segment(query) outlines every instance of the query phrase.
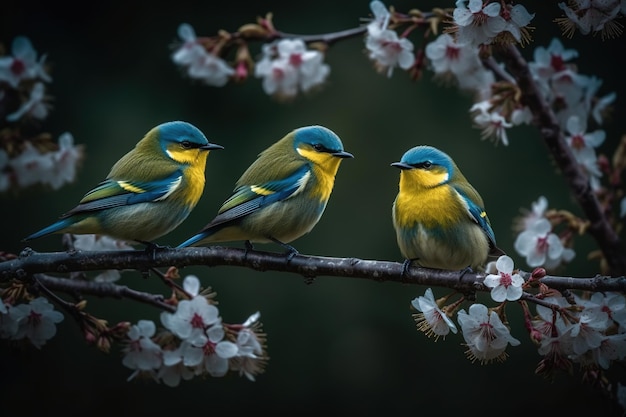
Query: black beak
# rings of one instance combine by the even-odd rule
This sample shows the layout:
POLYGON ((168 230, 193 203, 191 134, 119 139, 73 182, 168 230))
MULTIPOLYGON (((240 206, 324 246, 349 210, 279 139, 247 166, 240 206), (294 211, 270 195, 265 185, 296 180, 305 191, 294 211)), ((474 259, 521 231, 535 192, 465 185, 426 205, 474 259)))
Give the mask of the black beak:
POLYGON ((390 166, 393 166, 398 168, 402 170, 406 170, 413 169, 414 167, 408 164, 401 162, 393 162, 395 163, 391 163, 390 166))
POLYGON ((224 149, 224 147, 220 145, 211 143, 208 143, 208 144, 201 146, 200 145, 200 149, 205 150, 217 150, 224 149))
POLYGON ((334 156, 341 158, 354 158, 354 157, 351 153, 343 151, 339 151, 341 152, 336 152, 330 153, 334 156))

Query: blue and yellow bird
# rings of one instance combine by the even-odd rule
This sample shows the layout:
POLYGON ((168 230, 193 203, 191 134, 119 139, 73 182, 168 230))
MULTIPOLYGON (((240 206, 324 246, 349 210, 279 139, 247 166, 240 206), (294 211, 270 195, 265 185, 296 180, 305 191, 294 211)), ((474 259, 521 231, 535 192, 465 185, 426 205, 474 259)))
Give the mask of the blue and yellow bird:
POLYGON ((154 240, 170 232, 186 219, 203 194, 205 182, 205 166, 210 150, 223 149, 221 145, 210 143, 202 132, 190 123, 179 121, 172 121, 154 127, 126 154, 114 164, 105 180, 84 195, 78 205, 61 216, 58 221, 25 238, 26 241, 55 233, 88 234, 100 234, 127 241, 153 245, 154 240))
POLYGON ((400 251, 405 258, 404 272, 413 260, 420 266, 429 268, 450 270, 483 269, 488 261, 496 258, 504 253, 496 246, 496 239, 485 210, 482 198, 461 172, 453 160, 444 152, 431 146, 416 146, 405 153, 399 162, 395 162, 390 165, 400 169, 399 190, 392 207, 392 218, 400 251))
POLYGON ((178 246, 180 248, 191 246, 199 246, 217 242, 244 241, 247 249, 252 249, 252 243, 266 243, 273 242, 286 247, 289 259, 299 252, 288 243, 311 231, 321 218, 333 189, 336 174, 342 160, 354 156, 344 150, 342 142, 334 132, 323 126, 315 125, 298 128, 292 131, 258 155, 258 157, 240 177, 230 197, 223 203, 216 216, 199 232, 178 246))

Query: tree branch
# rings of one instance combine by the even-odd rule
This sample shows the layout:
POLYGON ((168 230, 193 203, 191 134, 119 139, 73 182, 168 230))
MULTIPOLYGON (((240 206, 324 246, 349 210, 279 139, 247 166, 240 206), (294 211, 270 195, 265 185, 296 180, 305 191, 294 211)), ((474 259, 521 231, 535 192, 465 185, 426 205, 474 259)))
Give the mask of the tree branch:
POLYGON ((607 218, 597 198, 590 186, 588 177, 581 169, 565 140, 555 115, 551 108, 544 98, 533 78, 527 63, 516 46, 512 45, 501 51, 502 56, 507 64, 507 68, 516 79, 519 87, 524 93, 524 102, 532 111, 537 125, 549 150, 561 171, 566 178, 571 191, 590 222, 589 233, 596 241, 604 255, 609 266, 611 275, 617 276, 626 274, 626 248, 607 218))
MULTIPOLYGON (((261 271, 291 272, 302 276, 308 281, 319 276, 329 276, 370 279, 381 282, 393 282, 449 288, 467 294, 491 290, 482 284, 485 274, 472 272, 435 270, 426 268, 412 267, 403 276, 403 264, 398 262, 303 255, 299 254, 288 261, 284 253, 275 253, 221 246, 197 247, 197 248, 118 251, 82 251, 38 253, 27 247, 17 258, 0 263, 0 283, 13 279, 26 280, 33 274, 60 273, 114 269, 121 270, 135 269, 144 272, 151 268, 175 266, 179 268, 196 265, 212 266, 239 266, 261 271)), ((576 290, 626 292, 626 278, 600 276, 584 278, 548 276, 535 280, 559 291, 576 290)), ((146 299, 127 288, 113 291, 104 283, 83 282, 51 277, 38 278, 50 288, 87 293, 131 298, 152 304, 159 304, 160 299, 146 299)), ((520 271, 520 275, 526 280, 530 279, 531 273, 520 271)))

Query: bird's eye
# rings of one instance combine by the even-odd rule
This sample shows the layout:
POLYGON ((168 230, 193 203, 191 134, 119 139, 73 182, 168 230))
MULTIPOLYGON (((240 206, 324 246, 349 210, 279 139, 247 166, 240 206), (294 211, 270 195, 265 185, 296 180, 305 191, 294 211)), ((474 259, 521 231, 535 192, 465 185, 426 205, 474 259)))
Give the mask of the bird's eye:
POLYGON ((314 144, 312 145, 314 149, 318 152, 321 152, 325 150, 325 148, 320 144, 314 144))
POLYGON ((433 164, 429 161, 425 161, 420 163, 415 167, 418 168, 425 169, 429 169, 432 165, 433 164))
POLYGON ((192 143, 186 140, 181 142, 181 147, 184 149, 188 149, 192 148, 192 143))
POLYGON ((429 161, 425 161, 423 164, 423 167, 427 169, 431 167, 432 165, 433 164, 429 161))

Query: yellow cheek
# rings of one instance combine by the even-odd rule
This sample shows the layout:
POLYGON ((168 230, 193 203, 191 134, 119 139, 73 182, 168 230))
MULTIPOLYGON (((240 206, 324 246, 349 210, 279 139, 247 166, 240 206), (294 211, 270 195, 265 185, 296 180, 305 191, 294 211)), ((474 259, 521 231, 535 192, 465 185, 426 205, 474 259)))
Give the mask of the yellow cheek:
POLYGON ((316 186, 311 189, 311 194, 315 197, 319 198, 320 201, 324 201, 328 200, 333 190, 335 177, 342 159, 328 153, 322 152, 318 152, 310 150, 298 149, 298 153, 312 162, 313 162, 313 173, 316 180, 316 186))
POLYGON ((428 171, 421 169, 412 169, 410 170, 402 170, 400 176, 400 186, 406 190, 421 190, 434 187, 448 180, 448 175, 446 172, 428 171))
POLYGON ((176 147, 173 149, 167 149, 166 151, 169 157, 175 161, 182 164, 192 164, 200 162, 199 159, 202 158, 205 162, 208 152, 197 149, 181 149, 180 147, 176 147))

